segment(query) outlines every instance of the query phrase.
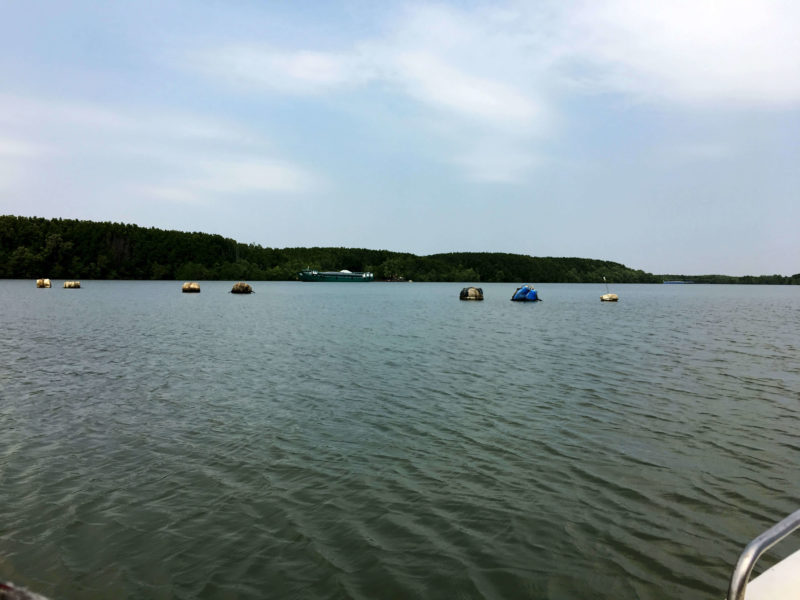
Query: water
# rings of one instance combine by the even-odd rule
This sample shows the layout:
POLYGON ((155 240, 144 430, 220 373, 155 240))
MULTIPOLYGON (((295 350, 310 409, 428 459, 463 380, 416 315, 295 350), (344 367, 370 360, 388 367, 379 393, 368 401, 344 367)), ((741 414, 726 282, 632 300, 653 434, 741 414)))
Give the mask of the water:
MULTIPOLYGON (((541 304, 509 303, 514 285, 484 284, 485 302, 459 302, 460 284, 340 284, 254 283, 256 295, 231 296, 229 283, 203 281, 201 295, 182 294, 177 282, 84 282, 81 290, 37 290, 31 281, 0 281, 0 579, 10 579, 57 598, 723 598, 735 559, 747 540, 800 506, 800 289, 793 287, 618 285, 619 304, 600 303, 601 285, 540 285, 541 304)), ((788 542, 769 555, 773 562, 798 546, 788 542)))

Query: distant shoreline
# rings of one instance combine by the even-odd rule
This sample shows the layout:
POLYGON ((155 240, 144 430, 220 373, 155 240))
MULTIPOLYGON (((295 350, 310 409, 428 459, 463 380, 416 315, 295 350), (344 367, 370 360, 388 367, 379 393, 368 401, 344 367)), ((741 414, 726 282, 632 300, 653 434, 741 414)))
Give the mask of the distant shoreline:
POLYGON ((789 285, 800 285, 800 273, 791 276, 773 275, 753 276, 654 274, 611 261, 576 257, 544 257, 495 252, 454 252, 420 256, 408 253, 360 248, 324 247, 273 248, 241 243, 229 238, 207 233, 171 231, 119 223, 0 215, 0 279, 186 280, 214 280, 291 281, 304 268, 331 271, 372 272, 376 281, 405 279, 418 282, 541 283, 645 283, 662 284, 666 282, 789 285))

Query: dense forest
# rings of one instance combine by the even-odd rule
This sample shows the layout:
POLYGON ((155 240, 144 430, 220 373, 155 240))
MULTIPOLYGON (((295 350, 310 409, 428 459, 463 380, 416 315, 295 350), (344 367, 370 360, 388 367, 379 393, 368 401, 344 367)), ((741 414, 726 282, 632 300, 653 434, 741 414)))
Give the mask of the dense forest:
POLYGON ((278 249, 245 244, 218 235, 161 230, 120 223, 0 216, 0 278, 136 279, 221 280, 293 280, 299 270, 308 267, 325 270, 373 271, 377 279, 412 279, 418 281, 509 282, 602 282, 603 278, 615 283, 660 283, 664 278, 716 283, 800 283, 800 274, 791 277, 773 276, 734 278, 723 276, 692 277, 679 275, 657 276, 613 262, 581 258, 534 257, 507 253, 452 253, 424 256, 380 250, 328 247, 278 249))
POLYGON ((778 274, 754 276, 750 275, 744 276, 734 276, 714 274, 704 275, 660 275, 658 279, 666 281, 682 281, 690 283, 723 284, 754 284, 777 285, 800 285, 800 273, 789 276, 783 276, 778 274))

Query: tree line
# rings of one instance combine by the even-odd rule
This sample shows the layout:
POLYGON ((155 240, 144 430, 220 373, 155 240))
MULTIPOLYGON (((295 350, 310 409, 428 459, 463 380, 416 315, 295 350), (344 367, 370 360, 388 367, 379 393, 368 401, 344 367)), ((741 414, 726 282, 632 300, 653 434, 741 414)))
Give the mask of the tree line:
POLYGON ((664 275, 658 276, 666 281, 682 281, 691 283, 706 284, 736 284, 769 285, 800 285, 800 273, 789 276, 783 276, 778 274, 754 276, 750 275, 742 276, 733 276, 717 274, 701 275, 664 275))
MULTIPOLYGON (((584 258, 536 257, 507 253, 463 252, 418 256, 414 254, 358 248, 326 247, 273 248, 241 243, 229 238, 207 233, 171 231, 119 223, 9 216, 0 216, 0 278, 17 278, 220 280, 295 280, 300 269, 372 271, 377 279, 411 279, 419 281, 598 283, 604 279, 616 283, 659 283, 666 277, 635 270, 618 263, 584 258)), ((727 283, 800 283, 800 274, 789 278, 769 275, 770 281, 723 281, 727 283)), ((683 276, 667 276, 676 279, 691 279, 683 276)))

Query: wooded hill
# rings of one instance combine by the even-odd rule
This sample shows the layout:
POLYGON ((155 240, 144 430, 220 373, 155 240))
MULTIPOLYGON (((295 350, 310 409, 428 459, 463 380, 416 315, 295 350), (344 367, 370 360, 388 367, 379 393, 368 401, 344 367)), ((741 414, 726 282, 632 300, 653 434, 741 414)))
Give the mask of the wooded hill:
POLYGON ((783 276, 778 274, 754 276, 749 275, 743 276, 733 276, 716 274, 702 275, 660 275, 659 278, 665 281, 681 281, 702 284, 756 284, 779 285, 800 285, 800 273, 789 276, 783 276))
POLYGON ((118 223, 8 216, 0 216, 0 278, 140 279, 201 280, 294 280, 298 271, 307 267, 324 270, 372 271, 377 279, 404 278, 419 281, 509 282, 601 282, 604 275, 611 283, 661 283, 662 277, 629 268, 619 263, 582 258, 535 257, 504 253, 452 253, 424 256, 380 250, 349 248, 272 248, 240 243, 218 235, 163 230, 118 223))

